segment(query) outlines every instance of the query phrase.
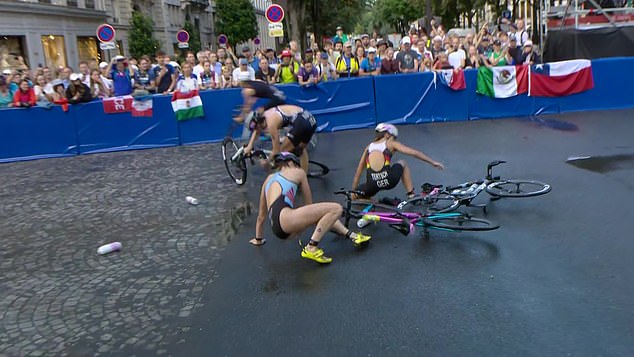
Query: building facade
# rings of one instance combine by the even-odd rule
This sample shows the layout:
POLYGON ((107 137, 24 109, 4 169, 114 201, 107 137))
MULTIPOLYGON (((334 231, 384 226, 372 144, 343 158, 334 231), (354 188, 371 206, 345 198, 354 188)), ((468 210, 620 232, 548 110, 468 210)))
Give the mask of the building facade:
MULTIPOLYGON (((217 45, 217 35, 214 31, 214 2, 206 0, 17 0, 0 0, 0 70, 7 68, 17 69, 23 66, 33 67, 42 66, 57 67, 69 66, 76 68, 80 61, 106 61, 117 54, 128 55, 128 36, 133 11, 139 11, 154 21, 154 36, 169 55, 179 50, 176 35, 188 20, 200 32, 201 47, 215 49, 217 45), (104 23, 111 24, 116 30, 116 50, 101 51, 96 35, 97 26, 104 23)), ((258 46, 251 40, 250 45, 254 48, 275 47, 274 39, 268 37, 268 25, 264 16, 265 8, 271 4, 271 0, 251 0, 256 10, 256 15, 260 32, 258 46)))

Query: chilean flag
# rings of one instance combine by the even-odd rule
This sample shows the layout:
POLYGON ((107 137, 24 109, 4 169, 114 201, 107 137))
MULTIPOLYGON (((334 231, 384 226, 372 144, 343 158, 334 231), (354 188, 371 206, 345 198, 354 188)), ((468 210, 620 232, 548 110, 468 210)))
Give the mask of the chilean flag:
POLYGON ((532 65, 530 69, 529 80, 529 96, 556 97, 570 95, 592 89, 594 86, 591 64, 590 60, 583 59, 579 60, 570 60, 536 65, 532 65))

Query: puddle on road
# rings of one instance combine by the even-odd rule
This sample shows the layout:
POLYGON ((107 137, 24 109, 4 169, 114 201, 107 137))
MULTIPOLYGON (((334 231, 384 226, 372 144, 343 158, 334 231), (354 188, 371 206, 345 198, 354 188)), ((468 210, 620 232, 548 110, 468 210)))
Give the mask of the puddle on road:
POLYGON ((216 223, 218 236, 223 238, 226 242, 230 242, 244 225, 245 221, 253 212, 253 207, 252 203, 248 201, 244 201, 230 208, 230 211, 216 223))
POLYGON ((566 160, 567 163, 580 168, 591 171, 601 173, 607 173, 612 171, 634 169, 634 154, 618 154, 620 155, 604 156, 597 156, 593 157, 591 156, 571 157, 566 160))
POLYGON ((578 125, 568 122, 556 119, 552 119, 544 118, 536 116, 530 116, 529 121, 536 123, 541 126, 544 126, 555 130, 568 131, 578 131, 578 125))

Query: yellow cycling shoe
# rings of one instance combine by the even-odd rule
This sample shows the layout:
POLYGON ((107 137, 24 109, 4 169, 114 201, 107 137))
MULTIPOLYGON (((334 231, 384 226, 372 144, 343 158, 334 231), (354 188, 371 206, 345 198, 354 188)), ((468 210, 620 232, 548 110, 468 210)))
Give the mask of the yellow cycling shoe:
POLYGON ((361 244, 366 242, 370 240, 371 238, 372 237, 368 235, 364 235, 359 232, 357 232, 355 238, 351 238, 352 241, 355 246, 361 245, 361 244))
POLYGON ((331 262, 332 258, 325 256, 323 250, 318 248, 314 251, 310 251, 305 248, 307 247, 302 248, 301 256, 304 258, 313 260, 321 264, 326 264, 331 262))

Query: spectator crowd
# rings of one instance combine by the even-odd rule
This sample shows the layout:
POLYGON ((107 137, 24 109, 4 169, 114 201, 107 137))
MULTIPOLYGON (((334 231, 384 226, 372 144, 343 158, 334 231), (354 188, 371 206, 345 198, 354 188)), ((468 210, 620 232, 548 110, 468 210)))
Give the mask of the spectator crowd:
POLYGON ((542 63, 524 27, 522 19, 508 25, 510 31, 491 30, 485 25, 476 33, 468 33, 463 37, 446 33, 442 26, 432 23, 429 31, 412 29, 395 44, 375 33, 371 36, 366 34, 353 38, 344 33, 343 28, 337 27, 335 36, 324 41, 321 49, 315 42, 302 53, 296 41, 292 41, 279 53, 270 48, 253 52, 249 46, 242 46, 238 54, 229 46, 212 51, 187 52, 180 64, 161 51, 156 53, 153 60, 148 56, 137 58, 115 57, 109 62, 80 62, 77 71, 69 67, 56 69, 41 67, 33 70, 23 69, 17 70, 5 69, 0 76, 0 108, 16 107, 49 106, 53 103, 66 105, 91 101, 100 98, 128 95, 169 94, 174 91, 207 90, 238 87, 241 81, 258 79, 271 84, 295 83, 305 85, 351 77, 385 75, 399 73, 426 72, 449 69, 462 69, 520 64, 542 63))

